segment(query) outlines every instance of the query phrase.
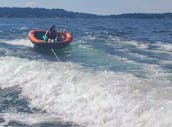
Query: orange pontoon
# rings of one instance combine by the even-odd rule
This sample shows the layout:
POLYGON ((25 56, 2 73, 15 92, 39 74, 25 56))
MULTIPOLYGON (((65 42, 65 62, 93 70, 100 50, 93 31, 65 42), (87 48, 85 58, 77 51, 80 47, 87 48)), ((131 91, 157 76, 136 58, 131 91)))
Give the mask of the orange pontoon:
POLYGON ((53 48, 62 48, 66 46, 72 41, 72 37, 71 33, 67 32, 64 32, 58 33, 56 34, 61 34, 61 39, 59 41, 55 42, 48 42, 44 41, 43 36, 45 35, 46 31, 40 30, 32 30, 28 33, 28 37, 35 46, 38 47, 53 48))

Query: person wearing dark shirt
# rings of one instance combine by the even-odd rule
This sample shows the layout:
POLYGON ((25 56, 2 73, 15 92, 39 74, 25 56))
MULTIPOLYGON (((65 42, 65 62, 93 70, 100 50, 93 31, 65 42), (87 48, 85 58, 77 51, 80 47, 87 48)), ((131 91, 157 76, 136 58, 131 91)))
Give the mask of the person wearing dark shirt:
POLYGON ((56 26, 54 25, 52 25, 46 32, 44 36, 43 37, 44 41, 49 42, 56 42, 57 40, 57 36, 58 34, 56 30, 56 26))

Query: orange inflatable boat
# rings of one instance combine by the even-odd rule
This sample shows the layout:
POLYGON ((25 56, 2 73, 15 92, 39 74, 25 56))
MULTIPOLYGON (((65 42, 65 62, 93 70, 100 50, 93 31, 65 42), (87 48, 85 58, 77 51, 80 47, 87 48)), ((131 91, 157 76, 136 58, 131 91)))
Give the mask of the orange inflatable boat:
POLYGON ((72 34, 68 32, 65 32, 57 33, 61 35, 60 41, 59 39, 57 42, 48 42, 44 41, 44 36, 46 32, 47 31, 39 30, 32 30, 28 33, 28 37, 33 44, 37 47, 52 48, 62 48, 68 45, 72 40, 72 34))

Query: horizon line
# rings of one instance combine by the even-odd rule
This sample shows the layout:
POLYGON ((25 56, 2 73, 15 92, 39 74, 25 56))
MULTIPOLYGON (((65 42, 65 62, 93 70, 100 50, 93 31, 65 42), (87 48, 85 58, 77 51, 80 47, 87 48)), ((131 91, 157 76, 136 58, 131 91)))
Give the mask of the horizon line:
POLYGON ((55 9, 59 10, 63 10, 67 12, 79 13, 86 14, 94 15, 99 16, 114 16, 112 15, 117 16, 121 15, 134 14, 145 14, 150 15, 155 14, 153 15, 160 14, 160 15, 167 14, 172 14, 172 12, 163 12, 159 13, 153 12, 155 13, 149 12, 133 12, 125 13, 111 14, 101 14, 103 15, 99 14, 91 13, 76 11, 72 11, 60 8, 51 8, 37 7, 20 7, 14 6, 16 7, 11 7, 3 6, 5 7, 0 7, 1 8, 21 8, 25 9, 24 8, 36 9, 40 9, 53 10, 53 9, 57 10, 55 9))

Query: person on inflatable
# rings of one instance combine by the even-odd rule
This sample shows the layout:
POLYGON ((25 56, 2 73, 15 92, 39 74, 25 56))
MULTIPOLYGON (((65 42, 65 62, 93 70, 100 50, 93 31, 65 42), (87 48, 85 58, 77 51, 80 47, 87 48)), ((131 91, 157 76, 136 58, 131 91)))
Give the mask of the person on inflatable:
POLYGON ((52 42, 57 42, 59 40, 58 33, 56 30, 56 26, 54 25, 52 25, 49 29, 49 31, 48 29, 43 37, 44 41, 47 42, 54 43, 52 42))

